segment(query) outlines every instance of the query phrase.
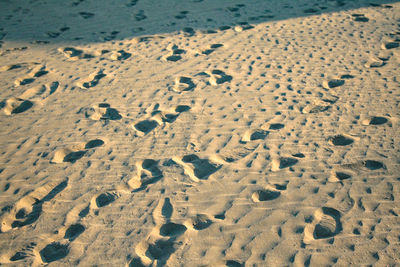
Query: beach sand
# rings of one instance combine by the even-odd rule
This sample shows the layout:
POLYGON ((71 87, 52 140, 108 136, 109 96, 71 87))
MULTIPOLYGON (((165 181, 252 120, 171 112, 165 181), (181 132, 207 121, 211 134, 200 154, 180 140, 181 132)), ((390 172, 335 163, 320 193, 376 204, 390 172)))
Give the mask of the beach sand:
POLYGON ((45 0, 1 0, 0 8, 0 265, 11 266, 375 266, 396 266, 400 264, 400 128, 400 5, 397 1, 331 0, 270 1, 186 0, 149 1, 139 0, 83 0, 67 1, 45 0))

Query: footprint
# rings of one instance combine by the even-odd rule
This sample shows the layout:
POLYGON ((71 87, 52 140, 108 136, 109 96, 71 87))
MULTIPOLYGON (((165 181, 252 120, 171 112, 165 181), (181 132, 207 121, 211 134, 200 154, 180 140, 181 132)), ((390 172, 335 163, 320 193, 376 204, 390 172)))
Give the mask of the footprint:
POLYGON ((171 45, 168 45, 167 50, 170 52, 162 57, 162 59, 165 61, 171 61, 175 62, 181 59, 182 59, 182 57, 181 55, 186 53, 186 51, 182 49, 179 49, 177 45, 173 44, 169 44, 171 45))
POLYGON ((145 187, 150 184, 154 183, 158 181, 163 177, 163 173, 161 171, 158 166, 158 161, 157 161, 150 159, 146 159, 136 162, 136 167, 137 171, 136 175, 128 181, 128 186, 132 189, 140 189, 145 187))
POLYGON ((68 162, 73 163, 80 159, 85 155, 88 150, 102 145, 104 144, 104 141, 100 139, 94 139, 96 140, 92 140, 87 143, 82 143, 61 149, 57 150, 54 154, 53 159, 52 157, 51 163, 59 163, 68 162))
POLYGON ((50 84, 41 85, 33 87, 25 91, 24 93, 17 97, 12 97, 4 102, 3 103, 3 110, 6 115, 16 114, 24 112, 28 110, 34 106, 35 102, 39 102, 43 101, 56 91, 59 86, 59 82, 54 82, 50 84))
POLYGON ((99 120, 120 120, 122 117, 116 109, 109 107, 111 106, 107 103, 101 103, 99 104, 89 108, 85 108, 81 109, 78 113, 84 113, 86 118, 90 118, 90 119, 98 121, 99 120))
POLYGON ((31 108, 33 105, 33 103, 31 101, 15 97, 13 97, 5 101, 4 105, 3 110, 6 115, 16 114, 24 112, 31 108))
POLYGON ((222 260, 224 261, 219 261, 211 266, 226 267, 243 267, 246 265, 243 263, 241 263, 237 261, 233 260, 222 260))
POLYGON ((237 25, 232 29, 236 32, 241 32, 247 30, 252 29, 255 27, 247 22, 239 22, 238 25, 237 25))
POLYGON ((330 137, 329 140, 333 145, 338 146, 346 146, 351 144, 355 141, 354 140, 352 137, 345 135, 335 135, 337 136, 330 137))
POLYGON ((213 222, 209 216, 204 214, 197 214, 185 222, 185 226, 190 229, 194 230, 199 231, 203 230, 209 227, 213 222))
POLYGON ((242 142, 246 142, 258 140, 263 140, 268 136, 269 132, 261 129, 257 129, 255 130, 247 130, 244 134, 242 140, 242 142))
POLYGON ((371 125, 382 125, 388 122, 389 120, 388 118, 380 116, 374 116, 372 117, 371 117, 362 121, 361 124, 366 126, 371 125))
POLYGON ((139 136, 143 136, 147 134, 153 130, 159 125, 157 121, 153 119, 148 119, 141 121, 133 125, 133 128, 137 131, 139 136))
POLYGON ((353 20, 357 22, 367 22, 370 20, 363 14, 352 14, 353 20))
POLYGON ((215 51, 217 49, 224 46, 222 45, 224 44, 213 44, 209 45, 206 49, 200 51, 200 53, 205 55, 209 55, 215 51))
MULTIPOLYGON (((139 256, 133 258, 128 265, 131 266, 168 266, 167 262, 171 255, 182 245, 183 241, 181 238, 187 231, 187 226, 177 223, 171 222, 170 218, 166 217, 162 218, 162 214, 157 214, 161 211, 157 206, 153 213, 154 218, 161 218, 155 227, 146 238, 137 244, 135 248, 136 255, 139 256)), ((170 211, 171 215, 174 211, 170 211)))
POLYGON ((102 78, 106 76, 106 74, 104 74, 103 70, 99 70, 89 75, 89 77, 82 80, 78 82, 77 83, 76 85, 81 88, 84 89, 88 89, 97 85, 102 78))
POLYGON ((138 1, 139 0, 131 0, 125 5, 128 7, 132 7, 136 5, 138 1))
POLYGON ((330 105, 322 101, 315 100, 314 103, 306 105, 306 106, 302 108, 301 112, 304 114, 313 113, 320 113, 326 111, 330 109, 330 105))
POLYGON ((9 259, 9 261, 14 262, 19 261, 25 259, 29 257, 34 257, 34 253, 33 250, 36 246, 37 244, 33 242, 31 242, 31 243, 19 251, 15 252, 17 253, 12 253, 12 255, 9 259))
POLYGON ((36 78, 40 77, 48 73, 45 66, 41 65, 38 65, 34 67, 27 75, 20 78, 17 78, 14 83, 16 85, 14 86, 19 86, 29 84, 35 81, 35 77, 36 78))
POLYGON ((387 170, 386 165, 379 161, 373 160, 363 160, 355 163, 345 164, 342 165, 342 169, 343 168, 356 171, 372 171, 380 169, 387 170))
POLYGON ((64 238, 70 240, 68 241, 72 241, 74 240, 81 234, 85 231, 85 227, 81 224, 80 223, 76 223, 71 225, 66 229, 64 236, 64 238))
POLYGON ((385 65, 385 62, 382 60, 378 58, 372 57, 363 65, 367 68, 376 68, 381 67, 385 65))
POLYGON ((174 91, 179 93, 185 91, 192 91, 196 86, 192 80, 191 78, 183 76, 179 77, 178 76, 175 80, 175 84, 172 89, 174 91))
POLYGON ((101 146, 104 144, 104 141, 100 139, 95 139, 93 140, 92 140, 87 143, 86 142, 85 149, 90 149, 101 146))
POLYGON ((134 17, 136 21, 141 21, 147 18, 148 17, 144 14, 144 10, 139 10, 135 15, 134 17))
POLYGON ((120 195, 118 192, 114 191, 109 191, 111 192, 105 192, 93 197, 90 203, 90 208, 93 210, 95 210, 106 206, 110 204, 120 197, 120 195))
POLYGON ((156 127, 171 123, 175 121, 179 116, 181 113, 190 110, 190 107, 185 105, 178 105, 176 107, 166 111, 158 110, 156 110, 151 113, 151 117, 133 124, 133 129, 136 130, 136 134, 139 136, 143 136, 147 134, 156 128, 156 127))
POLYGON ((302 153, 296 153, 291 155, 294 157, 299 158, 305 158, 305 155, 302 153))
POLYGON ((110 59, 113 60, 125 60, 129 58, 130 56, 131 58, 131 53, 129 53, 123 50, 117 50, 119 51, 114 51, 110 53, 110 59))
POLYGON ((153 262, 157 262, 156 266, 164 266, 167 261, 171 255, 175 252, 179 245, 175 242, 174 237, 161 239, 152 240, 151 236, 149 240, 145 240, 141 242, 137 245, 135 249, 136 253, 139 257, 140 264, 147 266, 151 265, 153 262))
POLYGON ((322 84, 323 88, 328 89, 332 89, 336 87, 338 87, 344 85, 345 81, 342 79, 338 78, 334 78, 332 79, 324 80, 322 84))
POLYGON ((164 223, 165 221, 169 221, 173 213, 173 207, 170 198, 163 198, 165 199, 159 201, 158 205, 156 207, 153 212, 153 216, 154 222, 156 222, 158 224, 164 223))
POLYGON ((62 48, 58 48, 58 51, 61 53, 70 60, 73 61, 80 59, 85 59, 94 58, 94 56, 93 54, 84 52, 83 50, 71 47, 66 47, 62 48))
POLYGON ((66 257, 69 253, 69 245, 67 244, 62 244, 58 242, 52 242, 42 249, 39 253, 43 262, 48 263, 59 260, 66 257))
POLYGON ((12 70, 21 68, 23 64, 8 64, 10 65, 5 65, 1 67, 0 68, 0 72, 4 72, 12 70))
POLYGON ((195 35, 195 32, 193 28, 189 27, 186 27, 182 29, 182 32, 185 37, 190 37, 195 35))
POLYGON ((362 162, 362 166, 367 169, 369 170, 386 169, 386 167, 382 162, 373 160, 366 160, 362 162))
POLYGON ((265 189, 261 190, 254 191, 251 197, 254 202, 260 202, 273 200, 277 198, 281 195, 280 191, 272 189, 265 189))
POLYGON ((325 239, 330 238, 335 236, 342 231, 342 226, 340 221, 341 215, 339 211, 333 208, 327 207, 323 207, 317 210, 314 214, 314 218, 313 222, 307 225, 304 230, 304 243, 308 244, 315 240, 321 239, 325 239))
POLYGON ((337 182, 345 180, 350 179, 352 178, 353 174, 347 171, 341 171, 333 170, 331 175, 329 179, 329 181, 333 182, 337 182))
POLYGON ((82 18, 87 19, 94 17, 95 14, 90 12, 79 12, 79 14, 82 18))
POLYGON ((190 154, 182 157, 183 158, 174 157, 172 160, 183 167, 185 172, 193 181, 198 182, 201 180, 206 180, 214 173, 222 167, 220 164, 214 163, 207 159, 202 159, 198 157, 198 156, 194 154, 190 154))
POLYGON ((232 80, 232 76, 228 75, 224 72, 220 70, 216 69, 214 70, 213 70, 209 73, 210 77, 209 82, 211 85, 216 86, 220 84, 222 84, 226 82, 230 82, 232 80))
POLYGON ((184 225, 172 223, 173 222, 168 222, 160 227, 159 232, 159 233, 161 236, 172 237, 179 236, 183 234, 187 229, 184 225))
POLYGON ((227 144, 224 144, 217 154, 211 156, 210 158, 213 162, 221 164, 229 164, 243 159, 252 153, 259 146, 258 142, 243 142, 243 137, 237 134, 232 136, 227 144))
POLYGON ((395 41, 390 41, 382 43, 381 48, 384 49, 391 49, 398 48, 400 45, 400 43, 395 41))
POLYGON ((38 188, 32 192, 25 196, 15 203, 14 207, 5 215, 3 217, 1 221, 1 232, 6 232, 16 228, 20 228, 33 223, 38 219, 42 212, 42 207, 45 202, 49 201, 55 197, 59 193, 66 188, 68 184, 68 180, 65 180, 60 183, 52 182, 38 188))
POLYGON ((55 92, 59 86, 59 82, 54 82, 46 84, 45 84, 33 87, 27 90, 21 95, 18 97, 22 99, 27 99, 33 101, 39 101, 37 100, 43 101, 55 92))
POLYGON ((280 157, 277 159, 272 160, 271 165, 271 170, 274 171, 278 171, 282 169, 291 167, 298 163, 298 159, 290 157, 280 157))
POLYGON ((393 54, 390 50, 381 50, 378 55, 377 58, 383 61, 388 61, 393 54))
POLYGON ((284 124, 278 123, 272 123, 271 125, 270 123, 269 129, 272 130, 280 130, 280 129, 284 128, 284 124))

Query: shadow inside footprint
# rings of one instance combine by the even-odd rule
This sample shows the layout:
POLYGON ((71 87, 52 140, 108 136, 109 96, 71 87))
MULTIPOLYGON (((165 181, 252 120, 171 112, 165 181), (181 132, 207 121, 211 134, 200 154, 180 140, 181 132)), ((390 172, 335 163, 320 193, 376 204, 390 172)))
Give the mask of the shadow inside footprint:
POLYGON ((369 123, 371 125, 380 125, 385 124, 388 120, 387 118, 381 117, 375 117, 371 118, 371 119, 369 123))
POLYGON ((225 262, 225 266, 228 267, 244 267, 245 265, 236 261, 232 260, 228 260, 225 262))
POLYGON ((352 177, 350 174, 342 172, 336 172, 335 175, 337 179, 342 180, 348 179, 352 177))
POLYGON ((296 164, 298 161, 297 159, 288 157, 281 157, 279 160, 279 169, 287 168, 292 166, 296 164))
POLYGON ((262 140, 266 138, 268 136, 269 132, 262 130, 257 130, 251 134, 250 139, 251 141, 258 140, 262 140))
POLYGON ((100 139, 94 139, 96 140, 92 140, 88 142, 85 146, 85 149, 89 149, 101 146, 104 144, 104 141, 100 139))
POLYGON ((202 230, 207 228, 213 223, 209 218, 209 217, 203 214, 199 214, 197 215, 191 219, 191 223, 194 229, 197 230, 202 230))
POLYGON ((190 106, 184 105, 178 105, 175 109, 176 112, 180 113, 185 112, 191 109, 190 106))
POLYGON ((383 43, 383 47, 386 49, 390 49, 397 48, 400 46, 400 43, 398 42, 389 42, 384 44, 383 43))
POLYGON ((179 115, 180 114, 164 114, 166 115, 162 116, 162 121, 164 122, 171 123, 175 121, 179 115))
POLYGON ((63 160, 64 162, 68 162, 73 163, 80 159, 84 156, 86 152, 84 151, 75 151, 77 152, 72 152, 65 156, 63 160))
POLYGON ((296 153, 291 155, 294 157, 299 158, 305 158, 305 155, 302 153, 296 153))
POLYGON ((254 202, 267 201, 273 200, 279 197, 281 193, 278 191, 274 191, 266 189, 267 190, 257 190, 257 191, 253 193, 252 198, 254 202))
POLYGON ((364 167, 370 170, 384 169, 386 168, 384 164, 380 162, 373 160, 367 160, 363 162, 364 167))
POLYGON ((117 196, 113 194, 108 192, 107 193, 103 193, 99 195, 96 199, 96 205, 100 208, 110 204, 111 203, 116 200, 117 196))
POLYGON ((175 62, 181 59, 182 57, 179 55, 172 55, 170 56, 169 56, 165 59, 169 61, 175 62))
POLYGON ((14 114, 16 114, 24 112, 31 108, 33 105, 34 104, 30 101, 28 100, 24 100, 26 101, 23 101, 20 105, 13 109, 11 113, 14 114))
POLYGON ((133 126, 137 129, 137 130, 146 134, 153 130, 154 129, 158 126, 158 123, 154 120, 145 120, 140 122, 139 122, 133 126))
POLYGON ((121 60, 125 60, 129 58, 130 56, 131 58, 131 53, 125 52, 124 50, 120 50, 116 52, 118 52, 118 55, 116 59, 121 60))
POLYGON ((187 229, 184 225, 172 223, 166 223, 168 224, 164 224, 160 229, 160 235, 165 236, 170 236, 170 237, 174 236, 178 236, 183 234, 187 229))
POLYGON ((173 208, 169 198, 165 198, 164 204, 163 204, 161 212, 163 217, 169 219, 171 216, 173 212, 173 208))
POLYGON ((355 141, 353 139, 346 137, 342 135, 337 135, 333 137, 329 140, 331 141, 333 145, 338 146, 346 146, 351 144, 355 141))
POLYGON ((48 245, 40 251, 40 255, 43 261, 44 262, 49 263, 63 258, 67 256, 69 252, 69 248, 68 245, 61 244, 57 242, 54 242, 48 245))
POLYGON ((190 27, 186 27, 182 29, 182 31, 185 37, 190 37, 194 35, 195 33, 194 29, 190 27))
POLYGON ((341 79, 335 79, 327 81, 327 87, 329 88, 333 88, 338 87, 344 85, 345 81, 341 79))
POLYGON ((361 22, 368 22, 369 20, 368 18, 363 15, 365 14, 352 14, 352 16, 354 20, 354 21, 361 22))
POLYGON ((271 124, 269 128, 269 129, 274 130, 278 130, 284 128, 284 124, 276 123, 272 124, 271 124))
POLYGON ((70 57, 78 57, 84 52, 81 50, 79 50, 72 47, 67 47, 62 50, 62 51, 70 57))
POLYGON ((72 241, 74 240, 81 234, 85 231, 85 227, 82 225, 78 223, 72 225, 67 229, 65 233, 64 238, 70 240, 68 241, 72 241))

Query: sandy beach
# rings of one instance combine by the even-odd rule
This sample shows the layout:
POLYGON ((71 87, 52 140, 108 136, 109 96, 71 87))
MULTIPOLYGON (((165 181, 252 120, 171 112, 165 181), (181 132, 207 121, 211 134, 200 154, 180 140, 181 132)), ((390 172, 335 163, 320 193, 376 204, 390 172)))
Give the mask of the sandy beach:
POLYGON ((331 0, 165 0, 68 0, 0 0, 0 266, 347 266, 400 266, 400 5, 399 1, 331 0))

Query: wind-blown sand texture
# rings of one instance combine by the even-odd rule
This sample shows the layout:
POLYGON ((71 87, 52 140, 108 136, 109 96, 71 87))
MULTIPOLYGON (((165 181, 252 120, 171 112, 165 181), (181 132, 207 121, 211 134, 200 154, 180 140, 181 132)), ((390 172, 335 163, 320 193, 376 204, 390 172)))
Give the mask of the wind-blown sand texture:
POLYGON ((396 1, 290 0, 168 0, 164 1, 144 0, 65 0, 0 0, 0 265, 11 266, 375 266, 395 266, 400 264, 400 128, 400 4, 396 1))

